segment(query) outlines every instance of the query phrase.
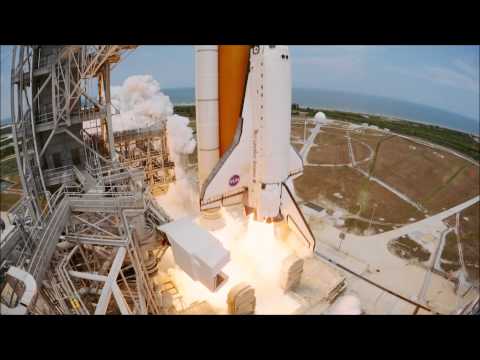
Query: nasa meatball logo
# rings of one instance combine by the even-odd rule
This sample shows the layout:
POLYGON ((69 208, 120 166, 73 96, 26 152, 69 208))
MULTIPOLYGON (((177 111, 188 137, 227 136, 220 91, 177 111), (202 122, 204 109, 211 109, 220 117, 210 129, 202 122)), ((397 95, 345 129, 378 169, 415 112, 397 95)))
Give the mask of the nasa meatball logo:
POLYGON ((239 175, 234 175, 230 178, 229 183, 229 185, 233 187, 234 186, 238 184, 240 179, 239 175))

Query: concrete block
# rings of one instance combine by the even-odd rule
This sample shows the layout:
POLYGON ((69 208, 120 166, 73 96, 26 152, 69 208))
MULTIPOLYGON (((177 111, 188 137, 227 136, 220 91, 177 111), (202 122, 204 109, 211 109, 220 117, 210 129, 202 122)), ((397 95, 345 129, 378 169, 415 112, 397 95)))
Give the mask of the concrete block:
POLYGON ((255 310, 256 303, 255 292, 253 288, 249 285, 245 283, 240 283, 234 287, 230 290, 227 297, 228 313, 233 314, 239 315, 254 314, 255 310))
POLYGON ((300 282, 303 271, 303 260, 294 255, 291 255, 285 259, 282 263, 282 267, 280 273, 280 286, 284 291, 288 291, 294 289, 300 282))

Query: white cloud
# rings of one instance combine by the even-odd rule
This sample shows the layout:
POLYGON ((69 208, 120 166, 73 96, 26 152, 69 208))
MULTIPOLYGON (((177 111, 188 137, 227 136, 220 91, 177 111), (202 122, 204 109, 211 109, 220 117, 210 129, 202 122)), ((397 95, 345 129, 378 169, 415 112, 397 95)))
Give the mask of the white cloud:
POLYGON ((335 82, 341 79, 358 80, 363 80, 367 73, 369 51, 373 46, 354 45, 350 46, 337 45, 333 46, 291 46, 292 62, 297 70, 305 68, 303 74, 307 76, 309 82, 312 77, 305 74, 310 72, 312 74, 321 73, 324 84, 328 82, 327 78, 335 82))
POLYGON ((346 72, 350 73, 355 72, 360 70, 361 65, 359 61, 353 58, 342 56, 307 56, 305 57, 293 58, 292 62, 296 64, 309 65, 314 65, 317 67, 321 68, 322 71, 332 71, 344 73, 346 72))
POLYGON ((369 50, 377 47, 378 46, 364 45, 304 45, 293 45, 289 47, 295 51, 299 50, 303 53, 318 54, 337 54, 356 53, 365 52, 369 50))
POLYGON ((453 64, 466 75, 471 78, 475 79, 478 81, 479 74, 479 70, 478 66, 476 67, 472 64, 470 64, 461 59, 457 59, 453 61, 453 64))
POLYGON ((472 91, 479 93, 479 87, 478 80, 476 80, 472 77, 467 76, 459 72, 452 69, 447 68, 438 66, 431 66, 426 68, 427 75, 432 81, 449 86, 472 91))
POLYGON ((462 62, 455 65, 459 66, 463 66, 465 71, 470 73, 471 77, 454 69, 441 66, 426 66, 421 69, 413 69, 391 65, 387 65, 385 69, 407 76, 432 82, 443 85, 474 92, 479 93, 478 72, 478 68, 476 79, 475 76, 475 68, 471 68, 465 63, 462 62))

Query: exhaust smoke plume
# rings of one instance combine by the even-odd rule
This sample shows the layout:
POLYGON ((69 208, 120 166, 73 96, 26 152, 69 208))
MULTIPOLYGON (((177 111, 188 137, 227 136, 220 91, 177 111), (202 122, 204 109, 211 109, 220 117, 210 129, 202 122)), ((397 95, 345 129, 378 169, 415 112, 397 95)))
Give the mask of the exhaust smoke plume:
POLYGON ((175 162, 175 170, 176 182, 170 186, 168 193, 161 197, 161 204, 171 216, 176 217, 186 212, 191 212, 195 197, 195 187, 187 180, 186 157, 196 149, 196 142, 192 130, 188 125, 190 119, 173 113, 173 106, 169 97, 161 92, 159 83, 150 75, 136 75, 128 77, 121 86, 112 86, 112 105, 121 113, 112 117, 113 129, 116 132, 128 130, 144 129, 150 127, 166 126, 167 134, 167 141, 171 159, 175 162))
POLYGON ((242 219, 237 215, 222 209, 222 216, 225 222, 225 227, 212 233, 230 252, 231 260, 223 269, 224 273, 228 276, 228 280, 216 291, 212 292, 200 283, 193 280, 182 270, 178 267, 170 268, 169 274, 182 295, 183 300, 186 305, 198 301, 206 300, 220 313, 227 313, 227 295, 231 288, 241 282, 245 282, 254 287, 256 296, 256 314, 272 314, 293 313, 301 305, 280 288, 280 271, 283 260, 294 252, 285 240, 278 238, 274 230, 274 225, 255 221, 251 218, 242 219))
MULTIPOLYGON (((280 286, 279 278, 282 261, 294 251, 286 239, 281 240, 275 233, 273 224, 260 223, 222 209, 222 216, 226 223, 222 229, 210 232, 230 251, 231 261, 222 269, 229 278, 217 291, 212 292, 200 283, 193 280, 177 266, 173 266, 171 250, 167 252, 162 263, 171 263, 168 273, 182 295, 183 302, 187 305, 197 301, 206 300, 221 313, 226 313, 228 291, 240 282, 247 282, 255 288, 257 301, 256 314, 272 314, 291 313, 299 307, 299 303, 284 293, 280 286)), ((130 76, 121 86, 112 88, 112 102, 121 113, 113 117, 114 131, 131 130, 164 124, 167 130, 167 138, 170 155, 175 164, 176 182, 170 185, 167 193, 158 197, 157 202, 174 219, 199 213, 197 184, 192 179, 185 165, 187 156, 195 151, 196 143, 192 130, 188 125, 189 119, 173 113, 173 106, 168 96, 161 93, 159 84, 149 75, 130 76)))
POLYGON ((337 300, 329 310, 326 314, 333 315, 358 315, 362 314, 362 310, 360 301, 357 296, 351 295, 344 295, 337 300))
POLYGON ((113 128, 114 132, 139 129, 161 124, 166 121, 169 116, 173 115, 173 106, 168 96, 161 93, 159 83, 149 75, 136 75, 127 78, 121 86, 112 86, 111 92, 112 94, 112 104, 114 108, 120 111, 121 114, 112 116, 113 128))

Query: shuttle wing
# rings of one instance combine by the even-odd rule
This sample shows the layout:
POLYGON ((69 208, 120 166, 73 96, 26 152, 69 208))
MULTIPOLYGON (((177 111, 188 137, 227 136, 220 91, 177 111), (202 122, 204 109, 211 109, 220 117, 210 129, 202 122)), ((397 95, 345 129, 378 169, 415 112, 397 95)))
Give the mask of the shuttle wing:
POLYGON ((248 144, 243 133, 244 119, 240 118, 234 140, 232 145, 220 160, 210 174, 202 187, 200 198, 200 208, 201 210, 219 207, 225 203, 232 204, 233 197, 238 200, 239 196, 247 190, 249 181, 251 160, 248 155, 248 144))
POLYGON ((250 148, 252 132, 252 116, 250 105, 249 94, 251 90, 252 82, 249 74, 247 81, 245 96, 242 111, 242 115, 238 122, 236 132, 232 144, 222 157, 210 174, 203 185, 200 196, 200 209, 202 210, 219 207, 223 205, 230 205, 241 201, 244 193, 248 190, 251 175, 252 155, 250 148))
POLYGON ((291 191, 285 183, 282 183, 281 211, 290 229, 296 233, 300 238, 304 240, 307 247, 312 251, 314 251, 315 243, 315 239, 313 234, 302 213, 292 195, 291 191))

